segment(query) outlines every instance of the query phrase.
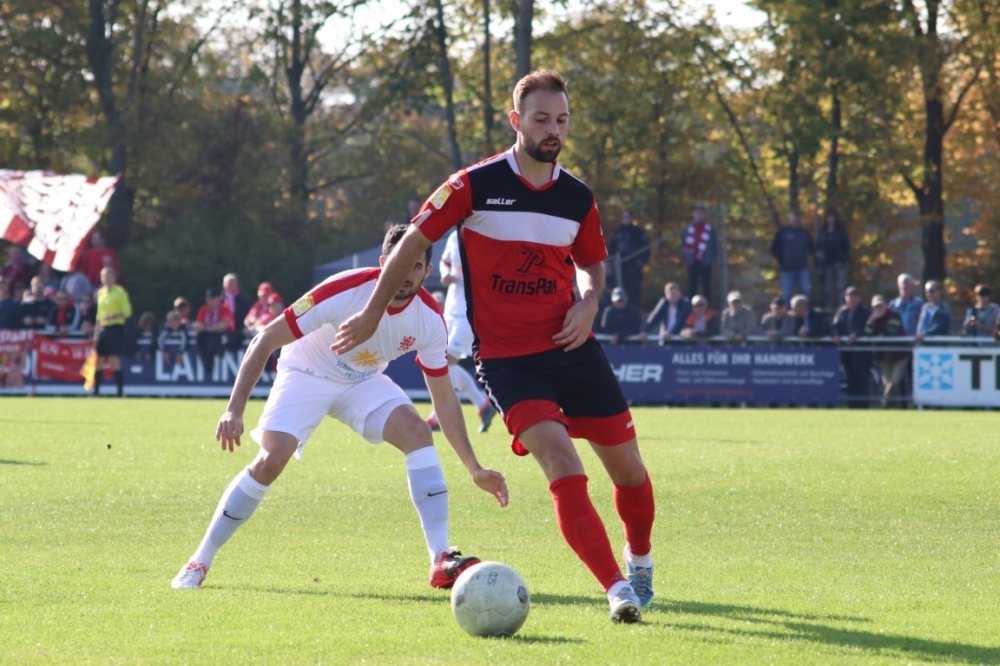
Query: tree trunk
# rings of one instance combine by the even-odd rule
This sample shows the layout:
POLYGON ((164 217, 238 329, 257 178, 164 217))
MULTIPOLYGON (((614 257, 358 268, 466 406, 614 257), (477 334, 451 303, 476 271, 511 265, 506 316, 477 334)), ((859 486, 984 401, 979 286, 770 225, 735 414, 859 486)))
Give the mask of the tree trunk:
POLYGON ((519 80, 531 72, 531 59, 533 32, 533 20, 534 0, 518 0, 515 22, 516 80, 519 80))
POLYGON ((110 7, 110 17, 105 13, 104 0, 88 0, 88 10, 90 22, 87 28, 86 47, 88 60, 107 127, 111 152, 109 168, 111 174, 121 176, 108 208, 109 223, 108 244, 119 249, 127 240, 130 230, 134 192, 127 181, 128 149, 126 124, 114 94, 114 26, 117 18, 118 0, 114 0, 110 7))
POLYGON ((439 68, 441 76, 441 83, 445 93, 446 103, 445 109, 452 171, 458 171, 462 165, 461 154, 457 136, 455 113, 453 97, 453 82, 447 48, 447 33, 443 8, 442 0, 434 0, 437 19, 434 24, 434 30, 439 52, 439 68))
POLYGON ((825 197, 825 210, 828 211, 835 206, 837 200, 839 155, 839 139, 842 129, 842 112, 840 98, 835 85, 832 90, 831 129, 831 137, 828 158, 828 168, 825 197))
POLYGON ((926 119, 924 157, 924 172, 921 193, 917 198, 923 223, 922 236, 922 249, 924 261, 923 277, 925 282, 930 279, 944 280, 946 276, 945 261, 943 183, 942 173, 943 145, 945 130, 943 103, 939 97, 929 97, 926 101, 926 119))
POLYGON ((493 149, 492 133, 494 126, 494 111, 492 105, 492 95, 490 49, 491 44, 490 19, 491 5, 489 0, 483 0, 484 29, 483 60, 483 111, 484 133, 484 156, 492 155, 493 149))
POLYGON ((795 211, 800 210, 799 204, 800 192, 798 178, 798 173, 799 157, 798 148, 793 146, 788 155, 789 199, 789 211, 795 211))
POLYGON ((308 116, 307 103, 304 96, 302 80, 306 66, 306 57, 304 53, 302 31, 303 20, 301 0, 294 0, 292 4, 292 39, 290 60, 286 67, 286 76, 288 81, 290 102, 289 112, 293 121, 290 137, 289 154, 289 183, 291 199, 303 204, 309 200, 308 179, 308 158, 305 142, 305 126, 308 116))

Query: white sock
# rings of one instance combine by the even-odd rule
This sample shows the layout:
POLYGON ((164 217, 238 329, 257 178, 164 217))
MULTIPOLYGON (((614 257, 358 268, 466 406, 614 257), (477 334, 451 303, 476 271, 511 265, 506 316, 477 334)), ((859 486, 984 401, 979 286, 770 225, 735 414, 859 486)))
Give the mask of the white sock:
POLYGON ((628 582, 623 580, 624 581, 619 581, 612 585, 612 587, 608 589, 607 594, 608 599, 610 600, 623 589, 630 586, 628 582))
POLYGON ((201 544, 192 556, 190 560, 202 563, 209 569, 217 552, 235 532, 254 512, 269 488, 258 483, 250 476, 248 468, 244 470, 233 479, 222 496, 201 544))
POLYGON ((412 452, 406 456, 407 478, 411 499, 418 513, 432 565, 436 562, 443 552, 448 551, 448 495, 447 488, 437 452, 433 447, 425 447, 412 452))
POLYGON ((643 555, 634 555, 626 544, 625 551, 625 557, 627 562, 633 566, 648 568, 653 567, 653 561, 650 553, 643 555))
POLYGON ((486 396, 479 388, 478 384, 473 376, 464 368, 456 364, 449 366, 449 376, 453 385, 460 396, 463 396, 478 409, 482 407, 486 400, 486 396))

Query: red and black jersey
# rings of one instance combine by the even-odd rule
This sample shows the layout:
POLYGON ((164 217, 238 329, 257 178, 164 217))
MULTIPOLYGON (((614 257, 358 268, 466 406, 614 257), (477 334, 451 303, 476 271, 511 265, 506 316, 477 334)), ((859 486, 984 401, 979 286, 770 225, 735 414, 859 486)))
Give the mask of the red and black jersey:
POLYGON ((520 175, 512 149, 455 174, 429 198, 413 222, 430 241, 438 241, 450 228, 458 226, 469 318, 481 358, 501 358, 536 353, 556 348, 551 338, 562 330, 566 312, 574 302, 575 265, 588 266, 605 260, 607 253, 595 198, 589 187, 556 164, 551 181, 537 189, 520 175))

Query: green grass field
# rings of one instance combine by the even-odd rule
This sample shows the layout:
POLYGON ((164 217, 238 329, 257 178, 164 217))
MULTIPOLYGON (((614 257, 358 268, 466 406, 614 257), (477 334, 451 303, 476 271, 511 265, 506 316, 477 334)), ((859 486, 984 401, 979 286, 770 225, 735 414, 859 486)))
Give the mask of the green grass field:
MULTIPOLYGON (((502 429, 474 438, 481 461, 506 473, 511 491, 511 506, 502 510, 469 480, 442 437, 438 442, 451 490, 451 540, 467 553, 510 564, 526 578, 534 602, 527 623, 513 640, 474 639, 465 635, 451 618, 448 593, 428 587, 425 547, 407 493, 402 456, 389 446, 371 446, 333 420, 320 427, 301 461, 293 461, 250 522, 221 551, 202 591, 174 591, 168 583, 198 543, 223 489, 257 451, 251 440, 235 455, 219 451, 212 435, 224 401, 0 398, 0 663, 5 664, 547 664, 1000 664, 998 549, 1000 538, 1000 457, 996 413, 969 411, 635 409, 641 445, 656 488, 658 515, 654 536, 657 598, 640 626, 611 625, 602 591, 558 534, 545 481, 533 460, 513 457, 502 429)), ((622 540, 608 482, 588 450, 582 450, 591 479, 591 493, 618 550, 622 540)), ((246 419, 254 424, 263 403, 254 401, 246 419)))

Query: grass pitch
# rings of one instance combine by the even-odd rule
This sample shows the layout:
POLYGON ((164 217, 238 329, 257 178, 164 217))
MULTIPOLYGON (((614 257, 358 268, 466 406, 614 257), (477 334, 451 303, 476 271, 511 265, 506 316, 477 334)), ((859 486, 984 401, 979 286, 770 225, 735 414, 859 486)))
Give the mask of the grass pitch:
MULTIPOLYGON (((996 413, 967 411, 736 410, 639 408, 633 412, 659 505, 654 538, 657 598, 640 626, 614 626, 608 620, 604 595, 558 534, 544 478, 533 460, 513 457, 501 425, 474 439, 481 462, 506 473, 512 504, 503 510, 473 485, 441 436, 437 440, 451 491, 451 540, 468 554, 503 562, 520 571, 532 591, 532 614, 512 640, 471 639, 452 621, 448 593, 428 587, 426 550, 406 490, 403 457, 389 446, 371 446, 333 420, 320 427, 300 461, 292 462, 254 516, 221 551, 202 591, 174 591, 168 583, 199 542, 223 489, 257 451, 249 438, 236 454, 222 453, 212 438, 223 400, 0 398, 0 664, 521 664, 1000 664, 1000 599, 997 546, 1000 541, 1000 461, 996 413)), ((583 444, 593 497, 618 550, 622 540, 606 477, 583 444)), ((255 424, 262 402, 249 407, 246 422, 255 424)))

